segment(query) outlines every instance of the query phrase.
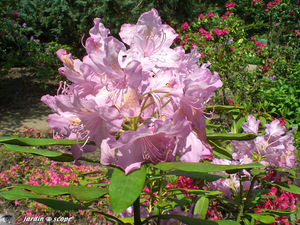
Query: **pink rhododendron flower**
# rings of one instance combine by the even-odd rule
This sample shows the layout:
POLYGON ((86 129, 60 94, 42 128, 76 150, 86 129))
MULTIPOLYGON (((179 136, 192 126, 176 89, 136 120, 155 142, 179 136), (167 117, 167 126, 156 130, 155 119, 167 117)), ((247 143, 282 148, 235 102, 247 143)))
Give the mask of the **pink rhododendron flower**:
POLYGON ((234 51, 234 47, 232 46, 230 46, 230 50, 233 51, 234 51))
POLYGON ((250 40, 251 38, 251 41, 253 41, 255 37, 253 36, 251 36, 250 40))
POLYGON ((263 66, 262 71, 262 72, 266 72, 267 71, 271 69, 267 66, 263 66))
POLYGON ((217 28, 214 29, 214 34, 217 36, 222 36, 223 34, 223 32, 217 28))
MULTIPOLYGON (((286 128, 282 125, 281 125, 279 120, 274 120, 269 124, 265 124, 265 136, 259 136, 252 140, 246 141, 232 141, 232 145, 234 146, 234 152, 232 156, 234 160, 244 161, 251 162, 257 161, 266 166, 275 168, 279 168, 288 169, 295 165, 296 161, 296 158, 294 154, 295 148, 293 145, 293 135, 294 129, 285 134, 286 128)), ((242 127, 245 132, 257 134, 260 121, 255 119, 252 115, 248 115, 248 122, 244 123, 242 127)))
POLYGON ((208 18, 213 17, 215 15, 211 12, 208 13, 208 18))
MULTIPOLYGON (((210 188, 214 190, 218 190, 222 192, 222 195, 226 196, 227 198, 232 199, 233 195, 239 192, 240 187, 240 183, 239 178, 237 174, 232 174, 228 175, 228 178, 221 178, 217 180, 210 183, 210 188)), ((239 164, 239 163, 235 161, 231 161, 226 159, 221 159, 215 158, 212 160, 212 164, 223 165, 234 165, 239 164)), ((250 181, 244 181, 243 184, 243 189, 247 191, 250 187, 250 181)), ((222 175, 227 175, 226 172, 216 172, 213 174, 222 175)), ((245 176, 251 176, 246 172, 248 171, 243 170, 245 176)))
POLYGON ((198 46, 197 45, 196 43, 192 43, 191 46, 192 49, 198 46))
POLYGON ((231 14, 230 10, 229 12, 228 10, 226 13, 227 16, 230 16, 231 14))
POLYGON ((189 25, 186 21, 181 27, 182 30, 186 30, 189 26, 189 25))
MULTIPOLYGON (((94 18, 94 25, 90 30, 85 45, 87 55, 81 60, 75 59, 63 49, 57 50, 57 56, 63 62, 63 67, 59 68, 59 72, 69 80, 71 84, 61 83, 56 96, 44 95, 41 100, 56 112, 48 117, 49 126, 62 137, 75 140, 92 141, 101 150, 100 163, 106 165, 113 163, 125 170, 126 174, 133 170, 140 168, 141 164, 145 162, 156 163, 164 161, 175 161, 178 157, 180 161, 197 162, 211 157, 212 150, 206 140, 204 110, 209 103, 214 92, 221 87, 222 83, 217 73, 213 73, 207 68, 209 64, 204 64, 200 67, 197 63, 202 55, 194 44, 190 53, 186 54, 182 47, 170 48, 178 36, 173 28, 162 23, 157 11, 153 9, 140 15, 136 24, 123 24, 119 34, 123 42, 111 36, 109 31, 101 22, 100 18, 94 18), (120 135, 116 141, 115 134, 120 135)), ((94 151, 96 147, 84 144, 71 146, 73 155, 76 161, 86 152, 94 151)), ((206 40, 212 40, 211 33, 206 33, 206 40)), ((187 35, 181 45, 188 42, 187 35)), ((189 26, 186 22, 185 29, 189 26)))
POLYGON ((198 19, 202 19, 206 17, 205 16, 204 14, 200 14, 198 17, 198 19))
POLYGON ((233 100, 231 99, 227 99, 228 105, 233 105, 233 100))
POLYGON ((235 6, 234 2, 228 2, 230 3, 226 3, 225 7, 229 9, 234 7, 235 6))
POLYGON ((207 33, 205 29, 201 28, 199 28, 199 33, 202 37, 203 36, 207 33))
POLYGON ((228 30, 226 29, 222 29, 222 35, 225 36, 228 34, 228 30))
POLYGON ((222 19, 226 19, 227 18, 226 15, 222 15, 221 17, 222 19))
POLYGON ((207 41, 212 40, 212 36, 210 32, 207 32, 205 36, 205 38, 207 41))

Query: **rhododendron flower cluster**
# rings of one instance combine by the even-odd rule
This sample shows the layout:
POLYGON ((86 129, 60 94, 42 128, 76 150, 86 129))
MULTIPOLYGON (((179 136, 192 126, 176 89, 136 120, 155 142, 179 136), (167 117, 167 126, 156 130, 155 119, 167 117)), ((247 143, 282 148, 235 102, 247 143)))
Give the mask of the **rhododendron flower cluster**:
MULTIPOLYGON (((255 139, 246 141, 233 141, 231 142, 234 147, 234 150, 232 156, 233 160, 221 159, 215 158, 212 160, 212 164, 229 165, 250 164, 248 163, 258 162, 267 167, 289 169, 296 164, 296 157, 294 153, 295 149, 293 145, 293 136, 294 129, 285 134, 286 129, 282 120, 274 119, 270 124, 266 124, 265 135, 256 137, 255 139)), ((231 198, 233 193, 238 193, 240 186, 239 176, 236 174, 228 174, 229 178, 222 178, 211 183, 210 188, 222 191, 224 196, 231 198)), ((247 133, 259 134, 258 132, 260 121, 256 120, 254 116, 249 115, 246 122, 242 125, 243 130, 247 133)), ((243 189, 248 190, 250 186, 250 181, 243 181, 243 189)), ((250 177, 250 174, 244 169, 241 174, 246 177, 250 177)), ((227 174, 224 172, 218 172, 217 174, 227 174)))
MULTIPOLYGON (((258 162, 262 164, 267 167, 289 169, 296 164, 296 157, 294 153, 295 149, 293 145, 293 135, 294 129, 285 134, 286 129, 280 120, 276 119, 265 125, 265 136, 259 136, 252 140, 246 141, 232 141, 232 145, 234 146, 234 152, 232 155, 233 159, 238 161, 243 164, 255 162, 258 162)), ((245 132, 250 133, 258 134, 258 130, 260 121, 255 119, 255 117, 249 114, 248 118, 248 122, 244 123, 242 127, 245 132)))
POLYGON ((132 170, 137 169, 145 162, 157 163, 163 161, 175 161, 177 156, 180 161, 196 162, 211 156, 211 147, 206 143, 205 122, 205 115, 203 111, 210 101, 214 91, 221 87, 222 83, 217 73, 212 73, 205 64, 201 66, 197 65, 200 55, 195 47, 190 53, 186 54, 182 47, 170 48, 177 35, 173 28, 163 23, 156 10, 152 10, 141 15, 136 24, 123 24, 119 34, 123 42, 109 35, 110 31, 100 22, 100 18, 94 19, 94 24, 85 43, 87 54, 82 61, 74 58, 63 49, 58 51, 57 55, 64 65, 58 70, 73 84, 61 84, 56 96, 44 95, 41 100, 57 113, 48 116, 49 126, 66 138, 86 141, 86 144, 72 146, 72 153, 77 160, 83 152, 95 151, 96 147, 87 145, 88 141, 94 142, 101 151, 101 157, 100 162, 104 165, 114 163, 128 173, 132 170))

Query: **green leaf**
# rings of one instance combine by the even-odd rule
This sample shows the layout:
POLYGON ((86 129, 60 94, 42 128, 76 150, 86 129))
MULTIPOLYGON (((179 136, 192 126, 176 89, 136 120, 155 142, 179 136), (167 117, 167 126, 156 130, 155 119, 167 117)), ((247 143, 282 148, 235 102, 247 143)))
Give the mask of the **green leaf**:
MULTIPOLYGON (((39 146, 58 145, 66 145, 83 144, 86 142, 84 141, 71 140, 63 139, 52 139, 38 138, 40 139, 35 138, 31 138, 13 137, 7 137, 4 136, 0 137, 0 143, 19 145, 30 146, 39 146)), ((93 144, 92 142, 88 142, 88 144, 93 144)))
POLYGON ((295 185, 282 185, 274 183, 268 182, 269 183, 274 186, 277 186, 286 191, 289 192, 296 194, 300 194, 300 187, 299 187, 295 185))
POLYGON ((164 219, 168 220, 172 218, 176 219, 188 225, 198 225, 196 224, 203 225, 241 225, 237 222, 232 220, 219 220, 213 221, 198 219, 190 217, 178 215, 160 215, 156 217, 159 217, 160 219, 164 219))
POLYGON ((220 146, 214 142, 210 140, 208 142, 214 147, 213 150, 213 154, 220 158, 222 158, 230 160, 232 159, 232 153, 228 150, 227 149, 220 146))
POLYGON ((237 131, 240 132, 242 131, 242 124, 247 120, 245 119, 247 118, 244 117, 240 118, 237 122, 237 131))
POLYGON ((65 194, 69 194, 73 196, 78 200, 82 200, 87 201, 95 199, 97 199, 107 193, 108 193, 108 189, 102 188, 91 187, 77 186, 42 186, 22 185, 17 185, 13 187, 19 188, 23 188, 42 195, 54 196, 59 195, 65 194))
POLYGON ((249 215, 254 219, 263 223, 268 224, 276 222, 275 218, 274 217, 267 214, 258 213, 254 214, 250 214, 249 212, 248 216, 249 215))
POLYGON ((194 213, 194 215, 199 214, 199 216, 197 216, 201 219, 205 219, 207 212, 209 204, 209 199, 205 197, 201 197, 196 203, 194 209, 193 215, 194 213))
POLYGON ((240 165, 220 165, 208 163, 201 163, 181 162, 161 162, 152 166, 155 166, 154 167, 164 171, 177 170, 193 172, 200 172, 204 173, 215 172, 227 171, 238 170, 254 168, 259 168, 263 167, 263 165, 256 163, 240 165))
POLYGON ((53 209, 58 210, 64 211, 68 210, 91 209, 87 207, 82 205, 71 203, 73 202, 68 202, 54 199, 40 198, 28 198, 30 199, 45 205, 53 209))
POLYGON ((12 200, 27 199, 33 200, 38 202, 44 204, 49 207, 58 210, 74 210, 85 209, 89 209, 88 207, 77 204, 75 204, 71 202, 67 202, 59 200, 46 198, 26 191, 22 189, 12 189, 12 190, 0 192, 1 196, 8 200, 12 200))
POLYGON ((216 111, 224 111, 238 109, 242 109, 243 111, 244 107, 239 107, 231 105, 215 105, 213 106, 209 106, 205 109, 212 110, 214 109, 216 111))
POLYGON ((237 134, 223 133, 208 133, 207 136, 207 140, 250 140, 256 138, 258 135, 250 133, 241 133, 237 134))
POLYGON ((189 177, 195 179, 202 179, 207 181, 210 182, 217 180, 221 178, 225 178, 229 176, 230 175, 216 175, 207 173, 197 172, 192 172, 186 171, 177 170, 163 174, 163 176, 168 175, 184 176, 189 177))
POLYGON ((6 191, 2 191, 1 190, 0 195, 3 197, 8 200, 17 200, 27 198, 31 198, 40 197, 40 196, 29 192, 22 189, 13 189, 11 190, 6 191))
POLYGON ((12 151, 26 153, 28 153, 43 156, 55 161, 68 162, 72 162, 74 159, 72 155, 54 151, 44 150, 42 149, 28 148, 16 145, 6 144, 4 144, 7 150, 12 151))
POLYGON ((139 196, 141 192, 144 187, 146 176, 146 169, 144 165, 138 170, 136 170, 127 175, 125 175, 123 171, 114 167, 109 188, 109 193, 112 210, 118 215, 124 210, 130 206, 139 196))

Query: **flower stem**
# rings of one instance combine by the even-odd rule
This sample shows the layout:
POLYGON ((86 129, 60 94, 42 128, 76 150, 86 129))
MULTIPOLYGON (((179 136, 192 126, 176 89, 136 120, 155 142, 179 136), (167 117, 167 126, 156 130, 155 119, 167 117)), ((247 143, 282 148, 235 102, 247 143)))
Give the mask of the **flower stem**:
POLYGON ((134 212, 134 225, 141 225, 142 223, 141 224, 140 209, 140 197, 138 197, 133 204, 134 212))

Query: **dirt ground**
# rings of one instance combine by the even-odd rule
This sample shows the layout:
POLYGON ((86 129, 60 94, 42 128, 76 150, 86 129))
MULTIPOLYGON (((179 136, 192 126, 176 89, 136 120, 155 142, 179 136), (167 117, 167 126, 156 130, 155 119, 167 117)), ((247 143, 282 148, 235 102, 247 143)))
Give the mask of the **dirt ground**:
POLYGON ((34 77, 34 73, 28 69, 24 68, 14 68, 7 71, 1 70, 0 75, 0 135, 11 135, 16 132, 18 132, 23 128, 33 128, 39 131, 45 132, 49 130, 47 123, 47 115, 53 112, 52 110, 39 100, 44 95, 49 93, 54 94, 57 88, 57 81, 51 81, 47 82, 47 88, 44 88, 42 84, 34 77))

